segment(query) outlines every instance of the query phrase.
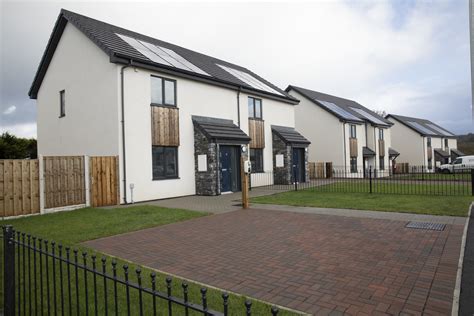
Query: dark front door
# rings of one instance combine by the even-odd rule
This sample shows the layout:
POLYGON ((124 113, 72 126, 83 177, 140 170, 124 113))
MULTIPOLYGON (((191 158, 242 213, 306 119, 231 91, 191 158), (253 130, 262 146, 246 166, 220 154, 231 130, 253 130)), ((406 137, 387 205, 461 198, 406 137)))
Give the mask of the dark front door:
POLYGON ((221 192, 234 192, 240 190, 240 165, 239 161, 240 153, 240 146, 220 146, 220 180, 221 192))
POLYGON ((297 177, 296 178, 295 181, 300 183, 305 182, 305 153, 304 148, 293 148, 293 178, 297 177))

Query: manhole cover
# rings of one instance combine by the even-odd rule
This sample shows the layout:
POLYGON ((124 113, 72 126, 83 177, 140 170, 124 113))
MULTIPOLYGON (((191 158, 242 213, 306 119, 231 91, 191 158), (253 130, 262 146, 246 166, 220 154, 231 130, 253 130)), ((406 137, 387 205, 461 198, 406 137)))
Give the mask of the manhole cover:
POLYGON ((420 229, 431 230, 439 231, 443 231, 446 225, 446 224, 435 223, 425 222, 416 222, 412 221, 407 223, 406 228, 420 229))

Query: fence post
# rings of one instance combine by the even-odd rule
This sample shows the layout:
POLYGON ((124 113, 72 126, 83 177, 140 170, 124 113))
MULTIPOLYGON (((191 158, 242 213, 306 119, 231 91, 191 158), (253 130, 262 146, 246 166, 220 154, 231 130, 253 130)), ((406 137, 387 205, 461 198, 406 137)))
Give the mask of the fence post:
POLYGON ((299 190, 298 189, 296 175, 297 177, 296 166, 297 165, 293 165, 293 178, 295 191, 299 190))
POLYGON ((422 181, 424 181, 424 171, 425 169, 424 168, 426 167, 422 166, 422 181))
POLYGON ((473 197, 474 195, 474 169, 471 169, 471 193, 473 197))
POLYGON ((44 214, 45 204, 45 192, 44 171, 44 156, 42 155, 38 155, 39 184, 39 194, 40 210, 40 214, 44 214))
POLYGON ((15 247, 13 239, 14 237, 13 227, 10 225, 3 226, 4 253, 4 269, 3 273, 4 277, 4 311, 6 316, 14 315, 15 313, 15 251, 15 247))
POLYGON ((86 155, 82 157, 84 157, 84 170, 85 198, 85 203, 88 208, 91 205, 90 200, 90 157, 86 155))
POLYGON ((370 187, 369 192, 371 195, 372 193, 372 166, 369 166, 369 189, 370 187))

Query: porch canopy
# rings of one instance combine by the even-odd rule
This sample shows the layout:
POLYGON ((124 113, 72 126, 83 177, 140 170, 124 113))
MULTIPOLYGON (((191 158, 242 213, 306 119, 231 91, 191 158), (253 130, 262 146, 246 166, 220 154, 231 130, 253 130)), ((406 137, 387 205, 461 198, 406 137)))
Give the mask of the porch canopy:
POLYGON ((217 118, 197 116, 192 116, 193 123, 209 140, 218 143, 223 143, 230 144, 228 143, 239 144, 248 144, 250 141, 250 137, 241 130, 238 126, 234 124, 232 120, 217 118))
POLYGON ((445 151, 440 148, 435 148, 434 151, 435 154, 443 158, 449 158, 450 156, 449 152, 445 151))
POLYGON ((399 156, 401 154, 398 151, 392 148, 389 148, 389 157, 391 158, 395 158, 399 156))
POLYGON ((290 127, 273 125, 271 127, 272 131, 280 137, 286 144, 291 146, 294 147, 307 147, 310 145, 310 141, 308 140, 294 128, 290 127))
POLYGON ((459 156, 464 156, 465 154, 457 149, 453 149, 452 147, 451 151, 451 155, 453 156, 453 158, 461 157, 459 156))
POLYGON ((368 147, 364 146, 363 149, 363 157, 372 157, 376 156, 376 154, 373 150, 368 147))

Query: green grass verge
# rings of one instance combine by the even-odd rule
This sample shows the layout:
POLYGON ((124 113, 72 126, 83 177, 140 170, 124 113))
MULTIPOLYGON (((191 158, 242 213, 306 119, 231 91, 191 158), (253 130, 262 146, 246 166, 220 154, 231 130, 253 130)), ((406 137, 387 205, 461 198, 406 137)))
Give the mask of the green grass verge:
MULTIPOLYGON (((66 212, 1 221, 1 225, 12 224, 16 230, 28 233, 56 243, 71 247, 71 260, 74 258, 72 249, 79 249, 79 262, 82 263, 82 251, 88 252, 88 265, 91 266, 91 255, 95 253, 97 257, 97 266, 100 271, 102 268, 100 259, 104 256, 107 260, 107 273, 112 274, 111 263, 112 257, 98 253, 82 245, 84 241, 166 224, 187 220, 208 214, 178 209, 169 209, 153 206, 144 205, 125 208, 105 209, 98 209, 90 208, 66 212)), ((85 313, 86 306, 91 315, 95 313, 94 296, 93 292, 94 280, 90 272, 85 278, 83 270, 79 269, 77 279, 79 285, 79 304, 76 303, 76 291, 75 287, 76 277, 74 269, 71 265, 70 276, 72 303, 72 310, 79 306, 81 313, 85 313), (84 283, 87 279, 88 286, 87 305, 84 283)), ((156 272, 156 289, 166 293, 166 274, 160 273, 116 258, 118 275, 122 280, 124 276, 123 265, 128 265, 130 281, 137 283, 136 268, 140 268, 144 287, 152 288, 150 274, 156 272)), ((105 314, 104 301, 106 297, 108 302, 108 312, 115 314, 114 303, 113 281, 107 281, 107 295, 104 294, 103 278, 97 276, 97 308, 99 314, 105 314)), ((56 278, 53 278, 52 262, 50 258, 49 263, 50 304, 52 309, 53 303, 53 286, 56 281, 57 302, 59 314, 61 303, 59 273, 59 262, 56 260, 56 278)), ((229 314, 244 314, 246 297, 237 295, 229 295, 229 314)), ((209 308, 223 312, 221 291, 209 288, 207 294, 209 308)), ((127 310, 125 285, 118 285, 118 314, 126 314, 127 310)), ((201 285, 189 282, 189 301, 194 303, 201 304, 201 285)), ((252 312, 257 315, 270 314, 270 305, 257 301, 253 301, 252 312)), ((66 265, 62 265, 63 274, 64 310, 68 314, 68 299, 67 272, 66 265)), ((138 290, 130 289, 131 314, 139 314, 138 290)), ((172 287, 172 295, 182 297, 182 280, 178 278, 173 278, 172 287)), ((144 315, 152 314, 152 300, 150 295, 143 294, 144 315)), ((3 306, 3 241, 0 246, 1 266, 0 306, 3 306)), ((47 291, 45 269, 46 262, 43 255, 43 294, 45 298, 47 291)), ((159 311, 167 311, 168 306, 165 301, 157 298, 156 303, 159 311)), ((173 315, 183 315, 185 310, 181 307, 173 306, 173 315)), ((28 281, 22 278, 21 289, 25 287, 27 300, 29 300, 28 281)), ((34 285, 33 253, 30 256, 32 283, 34 285)), ((38 272, 37 285, 38 305, 39 309, 40 280, 38 272)), ((28 275, 28 251, 25 252, 26 275, 28 275)), ((288 311, 282 310, 279 315, 295 315, 288 311)), ((34 287, 30 287, 32 300, 34 302, 34 287)), ((46 301, 43 306, 44 313, 48 313, 46 301)), ((37 255, 37 270, 39 267, 39 256, 37 255)), ((21 251, 20 266, 23 264, 21 251)), ((26 306, 27 314, 29 307, 28 302, 26 306)), ((189 315, 198 315, 194 311, 189 315)), ((65 251, 63 247, 63 256, 65 251)))
POLYGON ((437 181, 435 180, 442 181, 471 181, 471 173, 451 173, 447 174, 443 173, 423 173, 425 174, 417 173, 411 174, 397 174, 392 176, 393 179, 407 179, 420 180, 437 181))
MULTIPOLYGON (((457 196, 415 195, 373 193, 375 194, 366 193, 366 188, 362 188, 363 183, 357 184, 355 187, 353 183, 349 184, 338 183, 297 191, 292 191, 266 196, 252 198, 250 202, 257 203, 330 208, 354 209, 424 214, 456 216, 466 216, 468 212, 468 208, 470 204, 474 199, 472 196, 457 196), (360 189, 360 192, 352 192, 348 189, 356 189, 360 189)), ((420 192, 434 189, 427 186, 421 185, 413 190, 420 192)), ((382 192, 389 189, 381 185, 378 192, 382 192)))

